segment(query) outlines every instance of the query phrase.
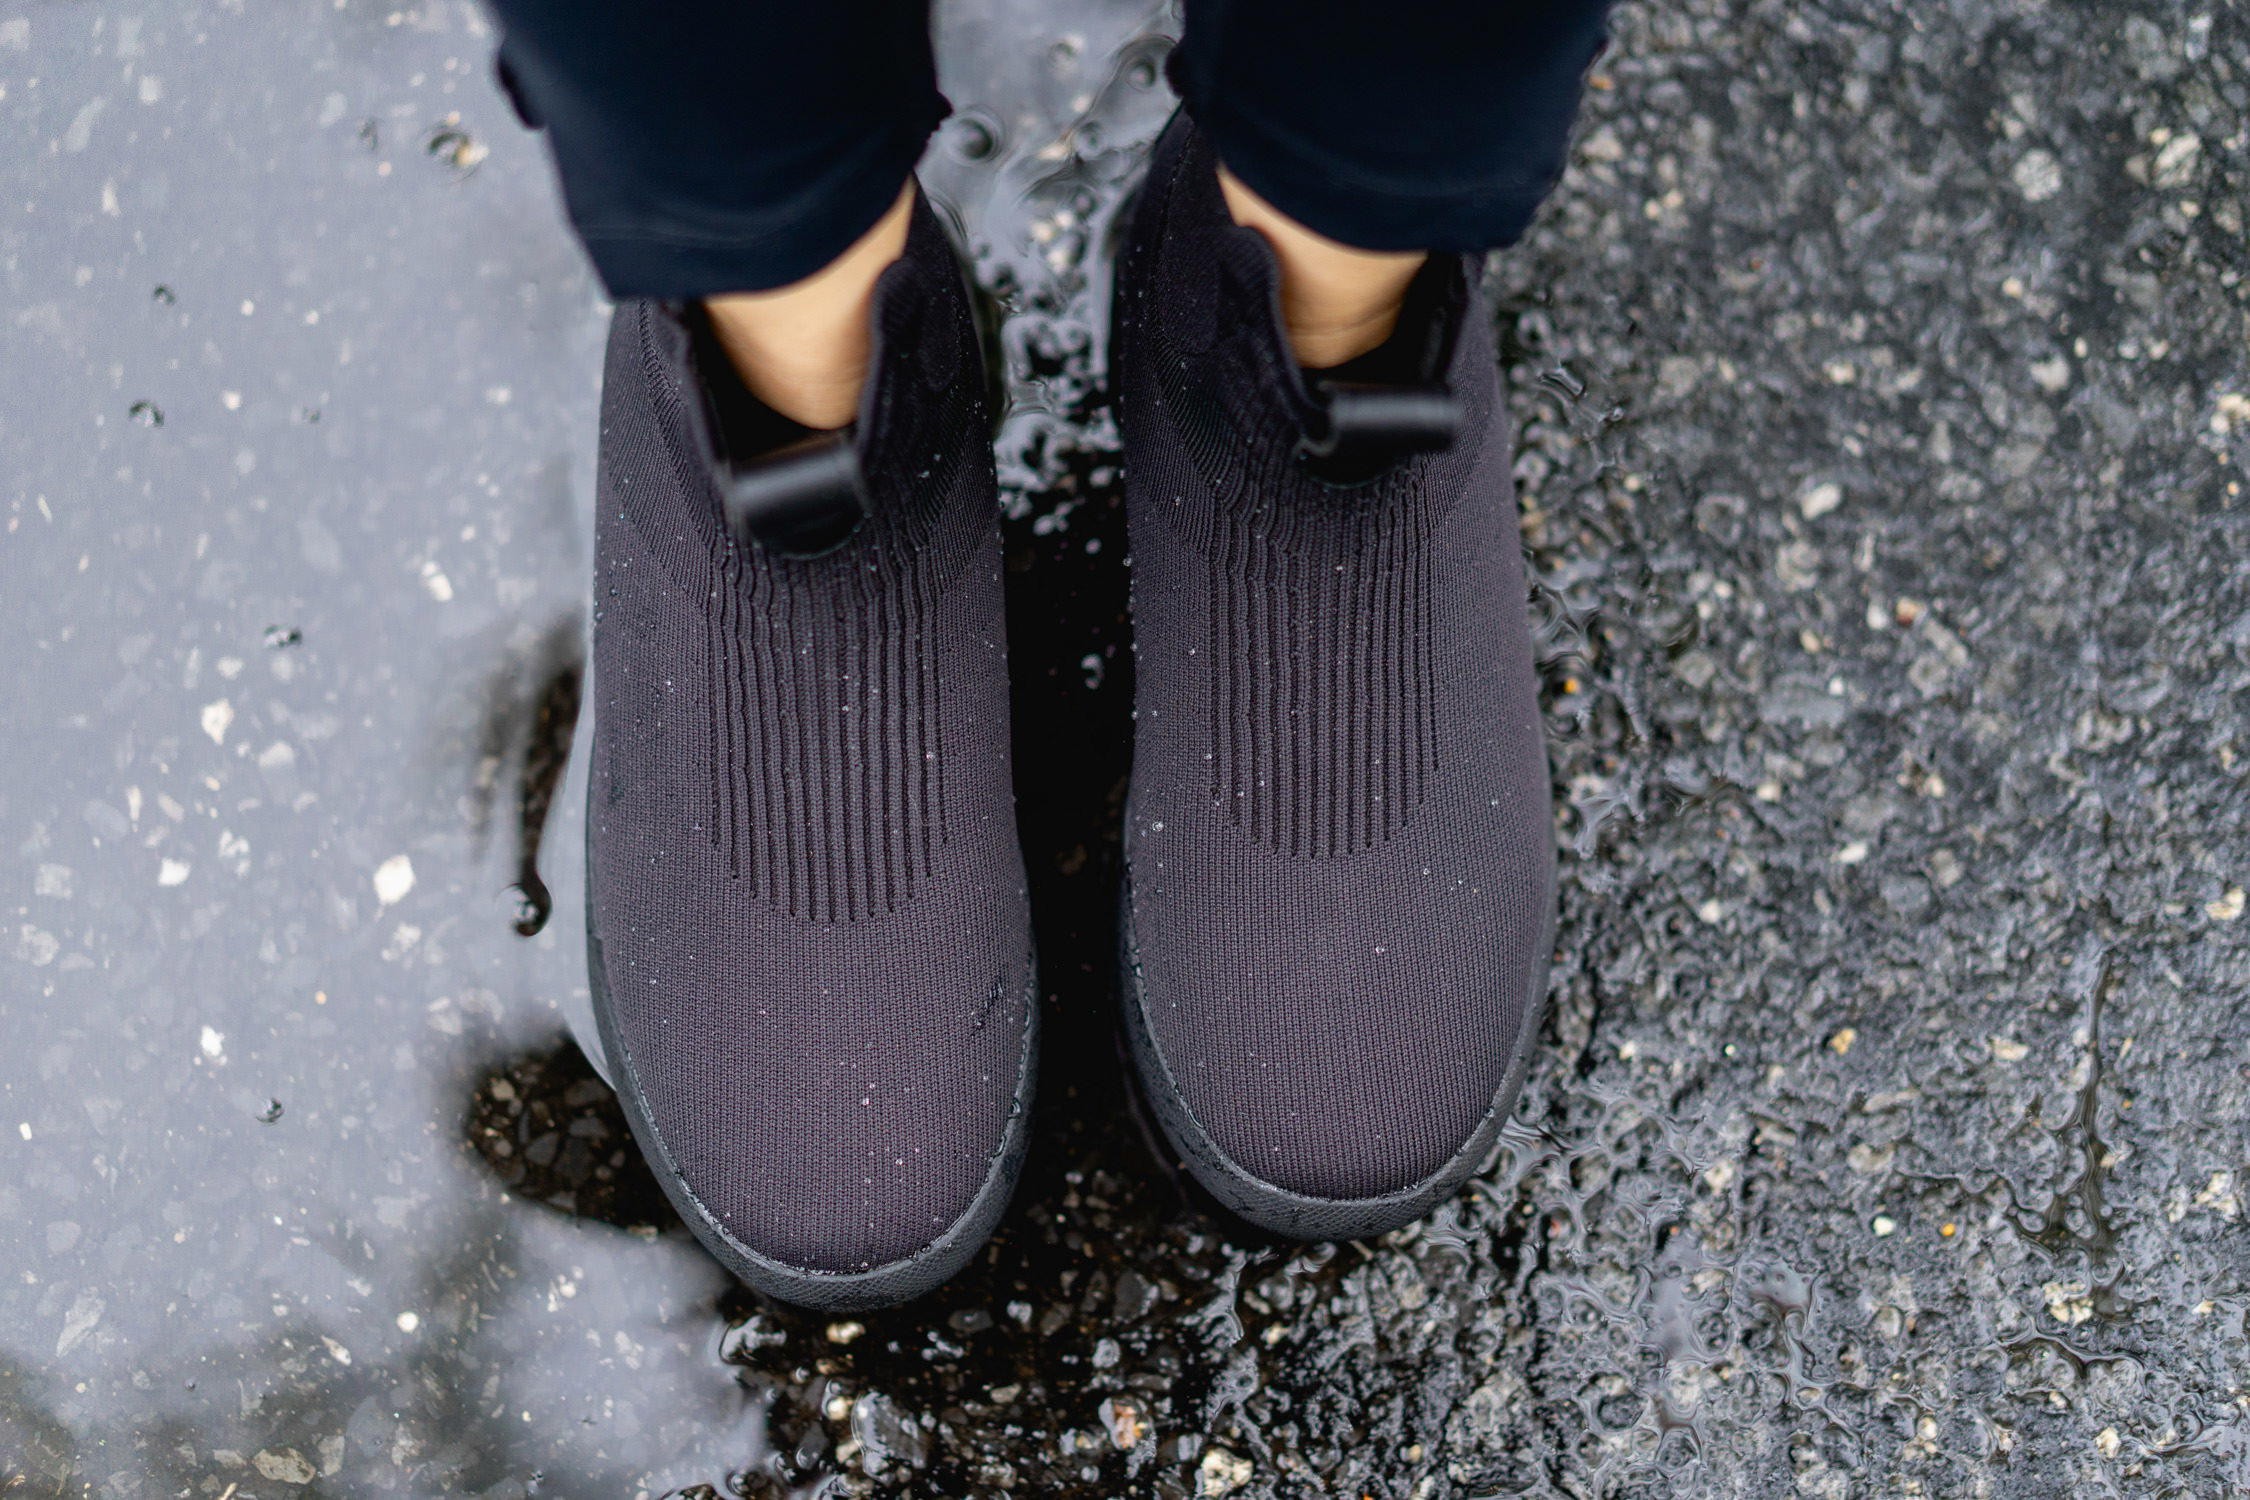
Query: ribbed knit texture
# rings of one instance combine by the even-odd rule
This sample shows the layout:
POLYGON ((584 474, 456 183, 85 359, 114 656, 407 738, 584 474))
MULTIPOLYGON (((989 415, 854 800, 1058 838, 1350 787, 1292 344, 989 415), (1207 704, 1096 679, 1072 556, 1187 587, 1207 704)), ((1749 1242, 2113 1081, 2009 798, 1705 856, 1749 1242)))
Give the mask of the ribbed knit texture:
POLYGON ((890 560, 881 577, 835 600, 729 558, 710 616, 711 836, 734 875, 802 920, 855 921, 897 909, 931 873, 935 850, 946 841, 942 688, 929 636, 932 583, 927 565, 911 557, 890 560))
POLYGON ((906 545, 895 527, 878 524, 862 559, 836 580, 827 571, 731 549, 720 558, 714 608, 708 613, 712 807, 709 831, 732 873, 800 919, 820 922, 857 920, 898 909, 930 875, 936 850, 947 841, 943 691, 933 633, 938 586, 933 551, 906 545))
POLYGON ((906 257, 883 276, 876 303, 877 355, 856 433, 874 513, 841 549, 814 559, 779 559, 725 534, 703 435, 696 339, 672 308, 642 301, 618 306, 606 369, 597 551, 592 916, 609 1003, 631 1075, 686 1189, 743 1246, 791 1267, 860 1271, 908 1257, 951 1227, 994 1172, 1025 1066, 1032 988, 1028 911, 1014 827, 996 497, 973 323, 955 255, 926 206, 918 207, 906 257))
POLYGON ((1233 822, 1270 847, 1297 856, 1325 856, 1360 849, 1398 832, 1426 794, 1437 751, 1431 637, 1431 493, 1419 484, 1385 497, 1326 494, 1308 483, 1295 457, 1296 428, 1255 414, 1241 432, 1200 421, 1183 430, 1189 461, 1227 486, 1208 508, 1183 516, 1186 539, 1205 555, 1209 576, 1210 731, 1214 796, 1233 822))
MULTIPOLYGON (((1337 1202, 1386 1195, 1474 1166, 1456 1159, 1495 1108, 1525 1045, 1544 976, 1552 894, 1552 825, 1506 426, 1485 309, 1458 260, 1432 267, 1454 290, 1437 304, 1463 323, 1444 372, 1464 405, 1463 437, 1445 452, 1404 459, 1356 484, 1326 483, 1297 457, 1315 402, 1280 330, 1271 247, 1225 215, 1210 151, 1183 119, 1160 142, 1121 264, 1113 353, 1125 446, 1136 657, 1136 750, 1127 821, 1128 941, 1136 1006, 1162 1066, 1145 1084, 1170 1094, 1239 1172, 1291 1194, 1337 1202)), ((1400 348, 1430 332, 1401 325, 1400 348)))
MULTIPOLYGON (((880 336, 889 347, 916 350, 913 373, 877 389, 876 442, 865 459, 883 504, 840 558, 782 559, 705 531, 712 608, 705 613, 711 806, 707 826, 731 873, 797 917, 818 922, 858 920, 897 908, 931 872, 934 851, 946 838, 942 693, 932 628, 944 557, 929 545, 940 512, 931 502, 951 494, 972 451, 947 437, 977 430, 981 421, 978 393, 954 379, 964 361, 963 330, 944 320, 923 331, 920 300, 896 293, 882 303, 880 336)), ((662 400, 674 389, 661 375, 679 360, 679 335, 652 314, 638 324, 642 371, 662 400)), ((684 402, 666 415, 685 438, 702 415, 684 402)), ((682 442, 672 462, 692 479, 701 457, 682 442)), ((921 267, 901 267, 901 287, 921 267)))

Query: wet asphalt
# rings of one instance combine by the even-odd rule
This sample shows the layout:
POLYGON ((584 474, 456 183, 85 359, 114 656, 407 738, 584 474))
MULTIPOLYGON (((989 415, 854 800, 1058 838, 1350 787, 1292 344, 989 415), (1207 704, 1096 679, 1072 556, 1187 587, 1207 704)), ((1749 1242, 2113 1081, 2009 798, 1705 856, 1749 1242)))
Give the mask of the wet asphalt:
POLYGON ((1003 300, 1015 409, 1002 433, 1025 834, 1039 906, 1050 1034, 1038 1148, 1017 1206, 980 1264, 922 1305, 830 1324, 733 1289, 670 1217, 568 1021, 586 1005, 571 776, 603 305, 559 217, 543 158, 489 84, 489 32, 466 7, 38 4, 0 11, 0 1492, 30 1496, 1371 1496, 2225 1496, 2250 1487, 2250 176, 2250 12, 2237 0, 2171 6, 1738 0, 1628 6, 1594 79, 1570 175, 1529 239, 1496 262, 1565 864, 1552 1008, 1526 1093, 1494 1168, 1424 1225, 1377 1242, 1303 1251, 1235 1236, 1177 1186, 1134 1123, 1110 1029, 1108 902, 1128 691, 1114 438, 1097 382, 1108 233, 1162 116, 1162 6, 962 0, 939 16, 951 120, 926 167, 1003 300))

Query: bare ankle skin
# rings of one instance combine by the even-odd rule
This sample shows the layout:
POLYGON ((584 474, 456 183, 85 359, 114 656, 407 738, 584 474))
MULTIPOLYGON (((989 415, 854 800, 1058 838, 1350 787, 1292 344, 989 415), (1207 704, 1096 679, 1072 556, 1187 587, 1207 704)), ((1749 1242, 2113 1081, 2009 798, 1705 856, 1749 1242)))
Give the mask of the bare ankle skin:
POLYGON ((905 250, 913 194, 910 182, 880 220, 831 263, 799 282, 773 290, 711 297, 705 303, 715 332, 751 393, 780 415, 813 429, 837 429, 855 418, 871 350, 871 307, 876 280, 905 250))
POLYGON ((1426 252, 1385 252, 1357 249, 1319 235, 1282 213, 1222 167, 1219 180, 1229 211, 1237 223, 1261 231, 1273 245, 1281 275, 1282 312, 1287 335, 1300 364, 1314 370, 1338 365, 1378 347, 1394 330, 1405 291, 1427 258, 1426 252))

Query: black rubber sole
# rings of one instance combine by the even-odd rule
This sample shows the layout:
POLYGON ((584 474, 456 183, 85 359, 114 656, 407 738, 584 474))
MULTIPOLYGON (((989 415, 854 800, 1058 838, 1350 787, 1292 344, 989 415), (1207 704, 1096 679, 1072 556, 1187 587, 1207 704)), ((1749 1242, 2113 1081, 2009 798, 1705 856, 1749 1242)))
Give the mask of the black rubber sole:
MULTIPOLYGON (((1438 1171, 1394 1193, 1358 1199, 1318 1198, 1283 1189, 1246 1171, 1220 1148, 1188 1107, 1149 1027, 1141 966, 1133 936, 1129 875, 1119 883, 1120 1009, 1137 1076, 1137 1089, 1176 1155, 1200 1187, 1229 1213, 1256 1229, 1288 1240, 1341 1241, 1377 1236, 1410 1225, 1453 1196, 1492 1159, 1522 1086, 1544 1014, 1547 972, 1542 966, 1526 1006, 1525 1024, 1507 1074, 1475 1131, 1438 1171)), ((1556 919, 1554 877, 1550 874, 1542 952, 1551 952, 1556 919)))
MULTIPOLYGON (((988 1241, 1003 1216, 1020 1177, 1028 1146, 1039 1034, 1039 998, 1034 954, 1024 1043, 1009 1121, 986 1177, 967 1209, 935 1240, 910 1256, 862 1271, 834 1272, 788 1265, 756 1252, 736 1239, 703 1204, 683 1176, 654 1122, 629 1051, 616 1025, 605 978, 600 937, 594 930, 591 885, 593 862, 590 846, 587 858, 587 942, 592 1008, 615 1090, 632 1131, 659 1184, 681 1219, 716 1260, 752 1290, 791 1305, 826 1312, 857 1312, 898 1305, 933 1291, 960 1271, 988 1241)), ((591 841, 593 778, 589 775, 587 837, 591 841)))
POLYGON ((1258 1251, 1293 1249, 1302 1241, 1274 1233, 1244 1218, 1213 1196, 1176 1150, 1158 1122, 1121 1014, 1110 1028, 1115 1057, 1122 1078, 1125 1112, 1134 1137, 1162 1180, 1177 1198, 1180 1207, 1210 1221, 1231 1243, 1258 1251))

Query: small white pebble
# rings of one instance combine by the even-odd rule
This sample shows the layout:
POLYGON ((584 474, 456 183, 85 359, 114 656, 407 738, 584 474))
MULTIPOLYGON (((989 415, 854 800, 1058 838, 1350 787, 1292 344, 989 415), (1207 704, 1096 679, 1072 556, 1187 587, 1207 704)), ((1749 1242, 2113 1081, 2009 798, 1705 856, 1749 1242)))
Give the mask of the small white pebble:
POLYGON ((200 724, 203 731, 214 743, 223 745, 229 729, 235 717, 235 712, 228 700, 222 698, 204 707, 200 714, 200 724))
POLYGON ((224 1053, 224 1038, 222 1033, 207 1024, 201 1028, 199 1042, 200 1050, 205 1057, 214 1060, 222 1060, 224 1053))
POLYGON ((1808 519, 1814 519, 1834 511, 1842 503, 1843 495, 1840 485, 1833 482, 1822 482, 1806 490, 1799 500, 1800 512, 1808 519))
POLYGON ((1838 850, 1834 857, 1835 862, 1849 867, 1862 862, 1867 858, 1869 851, 1867 844, 1862 841, 1852 841, 1838 850))
POLYGON ((2090 1320, 2094 1315, 2094 1309, 2087 1282, 2051 1282, 2044 1284, 2042 1291, 2049 1313, 2058 1323, 2068 1327, 2076 1327, 2090 1320))
POLYGON ((1248 1484, 1254 1472, 1251 1462, 1222 1448, 1212 1447, 1204 1453, 1197 1472, 1197 1494, 1200 1500, 1210 1500, 1231 1494, 1248 1484))
POLYGON ((2244 888, 2238 886, 2230 889, 2219 899, 2207 904, 2205 909, 2208 916, 2216 921, 2231 922, 2239 918, 2245 910, 2246 894, 2244 888))
POLYGON ((2056 195, 2064 185, 2060 164, 2053 154, 2043 149, 2034 148, 2021 157, 2012 169, 2011 176, 2020 193, 2029 202, 2041 202, 2056 195))
POLYGON ((2196 162, 2201 150, 2201 139, 2193 132, 2183 131, 2164 140, 2152 164, 2152 175, 2157 187, 2177 188, 2187 185, 2194 178, 2196 162))
POLYGON ((1876 1237, 1888 1237, 1895 1233, 1898 1227, 1896 1221, 1888 1215, 1878 1214, 1872 1219, 1871 1228, 1876 1237))
POLYGON ((189 878, 191 867, 187 862, 175 859, 165 858, 160 863, 158 875, 158 884, 165 888, 175 887, 182 884, 189 878))
POLYGON ((2196 1194, 2194 1201, 2196 1206, 2213 1211, 2230 1221, 2239 1217, 2242 1211, 2242 1201, 2234 1186, 2234 1173, 2223 1170, 2212 1173, 2205 1187, 2196 1194))
POLYGON ((399 1313, 396 1319, 396 1325, 401 1332, 411 1334, 418 1329, 420 1320, 417 1314, 411 1311, 399 1313))
POLYGON ((400 853, 384 861, 374 873, 373 884, 380 903, 385 906, 395 904, 411 892, 415 885, 416 877, 410 857, 400 853))

